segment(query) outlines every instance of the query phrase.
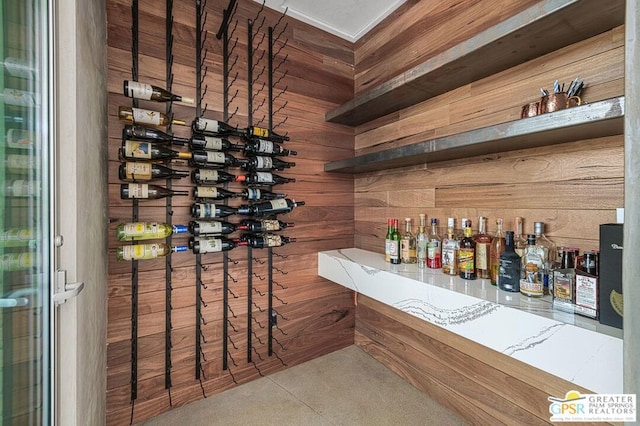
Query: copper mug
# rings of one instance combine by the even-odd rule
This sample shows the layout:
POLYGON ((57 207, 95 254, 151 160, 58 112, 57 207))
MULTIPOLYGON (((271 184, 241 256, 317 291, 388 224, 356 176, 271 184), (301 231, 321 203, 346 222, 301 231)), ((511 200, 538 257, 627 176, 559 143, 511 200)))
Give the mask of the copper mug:
POLYGON ((527 104, 522 107, 521 116, 521 118, 533 117, 539 114, 540 104, 539 100, 538 102, 534 102, 527 104))
POLYGON ((566 92, 559 92, 546 95, 541 98, 540 103, 539 114, 561 110, 569 107, 578 106, 582 104, 582 99, 578 96, 574 96, 568 97, 566 92))

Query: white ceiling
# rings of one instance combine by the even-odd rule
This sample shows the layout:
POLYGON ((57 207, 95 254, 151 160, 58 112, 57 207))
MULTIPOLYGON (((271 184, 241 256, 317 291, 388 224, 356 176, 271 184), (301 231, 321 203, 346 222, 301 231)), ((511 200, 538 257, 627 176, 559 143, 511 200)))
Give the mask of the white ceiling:
MULTIPOLYGON (((282 12, 288 8, 287 15, 350 41, 354 42, 365 34, 407 0, 264 0, 266 7, 282 12)), ((263 0, 253 0, 262 4, 263 0)))

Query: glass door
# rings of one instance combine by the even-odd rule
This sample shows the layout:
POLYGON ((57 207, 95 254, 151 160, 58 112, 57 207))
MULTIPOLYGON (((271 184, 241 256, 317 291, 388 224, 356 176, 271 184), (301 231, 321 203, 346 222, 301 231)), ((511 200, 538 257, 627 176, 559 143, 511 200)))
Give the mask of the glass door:
POLYGON ((0 337, 0 416, 2 425, 37 425, 50 423, 51 314, 51 252, 50 141, 49 48, 49 12, 47 2, 34 0, 0 0, 0 59, 3 63, 0 67, 0 144, 0 337))

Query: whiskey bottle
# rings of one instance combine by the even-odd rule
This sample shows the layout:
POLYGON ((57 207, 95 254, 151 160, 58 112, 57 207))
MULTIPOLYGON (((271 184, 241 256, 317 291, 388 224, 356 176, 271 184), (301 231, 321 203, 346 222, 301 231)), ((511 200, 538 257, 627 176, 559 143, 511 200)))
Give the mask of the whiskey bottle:
POLYGON ((411 218, 405 218, 405 231, 402 236, 401 245, 401 259, 403 263, 416 263, 417 259, 416 246, 416 241, 415 237, 411 231, 411 218))
POLYGON ((118 247, 116 250, 116 261, 148 260, 166 256, 170 253, 175 252, 184 252, 188 250, 188 246, 177 246, 171 247, 164 243, 153 243, 149 244, 140 244, 118 247))
POLYGON ((500 259, 499 272, 497 281, 498 289, 511 292, 520 292, 520 287, 519 286, 521 274, 521 258, 515 251, 514 231, 507 231, 505 237, 505 250, 500 255, 500 259))
POLYGON ((390 255, 390 264, 401 264, 401 236, 398 227, 399 227, 399 223, 398 219, 393 219, 393 228, 392 241, 390 255))
POLYGON ((426 214, 419 214, 420 223, 416 237, 417 257, 418 267, 422 269, 426 268, 427 254, 428 235, 425 233, 426 221, 426 214))
POLYGON ((219 170, 198 168, 192 171, 191 176, 191 182, 201 185, 208 184, 217 184, 227 182, 232 182, 236 180, 236 176, 227 172, 219 170))
POLYGON ((185 145, 189 139, 177 137, 161 131, 155 128, 132 124, 128 124, 123 127, 122 136, 123 141, 128 139, 139 140, 146 140, 155 143, 160 143, 180 145, 185 145))
POLYGON ((491 285, 497 285, 498 278, 500 266, 500 256, 505 249, 505 238, 503 234, 503 219, 499 217, 496 221, 496 231, 495 235, 492 240, 490 253, 491 255, 490 259, 491 277, 491 285))
POLYGON ((477 275, 475 262, 476 256, 476 243, 472 236, 472 228, 468 226, 464 228, 464 236, 459 243, 458 260, 459 276, 464 279, 469 280, 473 280, 477 279, 477 275))
POLYGON ((243 146, 231 143, 229 140, 219 137, 208 136, 201 134, 196 134, 194 133, 189 141, 189 146, 192 151, 243 151, 243 146))
POLYGON ((479 216, 479 225, 478 232, 475 236, 474 239, 476 243, 476 269, 478 277, 487 279, 491 277, 490 270, 490 265, 491 253, 490 253, 492 238, 486 233, 487 227, 487 217, 479 216))
POLYGON ((180 125, 186 125, 185 120, 170 119, 167 115, 157 111, 128 107, 124 106, 120 106, 118 115, 120 120, 131 122, 137 124, 145 124, 155 126, 168 126, 169 124, 180 125))
POLYGON ((120 164, 118 171, 119 179, 125 181, 133 182, 142 181, 149 181, 157 179, 179 179, 189 175, 188 171, 175 170, 158 164, 143 162, 135 162, 127 161, 127 162, 120 164))
POLYGON ((431 231, 428 237, 427 250, 427 267, 433 269, 438 269, 442 267, 442 240, 438 233, 437 227, 438 223, 437 218, 431 218, 431 231))
POLYGON ((458 259, 459 241, 456 237, 455 228, 455 218, 448 218, 447 223, 447 232, 446 236, 443 240, 442 251, 442 269, 444 274, 454 276, 459 274, 458 266, 458 259))
POLYGON ((189 152, 183 152, 171 150, 161 146, 159 146, 150 142, 127 140, 122 145, 120 149, 120 157, 125 159, 136 160, 145 160, 149 161, 158 160, 183 159, 190 159, 193 155, 189 152))
POLYGON ((544 261, 545 252, 543 247, 536 244, 536 236, 530 233, 527 237, 528 244, 522 261, 522 271, 520 283, 520 292, 526 296, 535 297, 542 297, 544 294, 544 282, 543 275, 545 260, 544 261))
POLYGON ((225 221, 210 220, 212 221, 190 221, 188 225, 188 229, 191 234, 195 236, 210 235, 225 235, 230 234, 239 230, 249 230, 248 226, 242 224, 238 225, 225 221))
POLYGON ((276 156, 287 156, 291 155, 293 156, 298 155, 296 151, 287 149, 283 149, 280 145, 274 143, 274 142, 261 139, 249 139, 246 143, 244 150, 245 154, 276 156))
POLYGON ((131 98, 146 100, 151 100, 159 102, 180 102, 191 105, 194 104, 194 99, 182 96, 176 95, 163 88, 162 88, 148 84, 128 80, 124 80, 123 87, 124 95, 131 98))
POLYGON ((165 238, 174 234, 182 234, 187 232, 188 228, 183 225, 170 225, 165 223, 149 222, 135 222, 131 223, 121 223, 116 229, 116 237, 118 241, 125 241, 144 240, 165 238))

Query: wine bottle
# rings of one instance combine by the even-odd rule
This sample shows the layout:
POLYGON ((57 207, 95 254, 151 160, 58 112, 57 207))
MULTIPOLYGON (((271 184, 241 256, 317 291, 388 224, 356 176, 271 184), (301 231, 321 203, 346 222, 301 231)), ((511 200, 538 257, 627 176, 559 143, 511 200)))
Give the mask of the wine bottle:
POLYGON ((245 137, 249 139, 254 138, 258 138, 270 141, 275 142, 281 143, 289 140, 289 137, 285 135, 280 135, 268 129, 256 126, 251 126, 246 129, 245 133, 245 137))
POLYGON ((244 224, 238 224, 238 225, 225 221, 219 221, 214 220, 210 221, 190 221, 188 226, 189 232, 195 236, 208 235, 224 235, 232 233, 239 230, 249 230, 248 226, 244 224))
POLYGON ((176 95, 165 89, 152 85, 128 80, 124 80, 123 87, 124 95, 131 98, 135 98, 145 100, 151 100, 159 102, 169 102, 173 101, 193 105, 194 103, 194 99, 187 97, 176 95))
POLYGON ((6 171, 13 174, 28 175, 35 172, 40 166, 40 157, 32 155, 24 154, 7 154, 4 162, 6 171))
POLYGON ((286 228, 294 226, 294 223, 280 221, 280 220, 271 219, 259 220, 245 219, 240 222, 248 230, 253 233, 261 233, 271 231, 279 231, 286 228))
POLYGON ((192 151, 192 157, 189 163, 191 167, 217 167, 221 168, 239 166, 243 164, 248 160, 244 159, 238 159, 225 152, 213 151, 192 151))
POLYGON ((0 272, 11 271, 21 271, 29 269, 35 266, 37 261, 36 257, 33 253, 27 252, 21 253, 8 253, 0 255, 0 272))
POLYGON ((194 132, 203 134, 209 136, 225 136, 230 135, 241 136, 243 135, 243 131, 224 122, 200 117, 194 120, 192 124, 192 129, 194 132))
POLYGON ((399 231, 399 219, 393 219, 393 229, 391 239, 392 243, 390 251, 390 264, 401 264, 401 235, 399 231))
POLYGON ((40 105, 40 100, 38 96, 34 93, 16 89, 9 88, 5 88, 0 94, 0 99, 7 105, 26 107, 35 107, 40 105))
POLYGON ((7 131, 6 140, 7 146, 10 148, 20 149, 25 150, 34 148, 35 142, 35 137, 34 132, 28 130, 11 128, 7 131))
POLYGON ((223 138, 198 134, 193 134, 189 142, 190 149, 193 151, 201 150, 210 151, 243 151, 243 145, 232 144, 229 140, 223 138))
POLYGON ((173 196, 185 196, 190 195, 188 191, 171 190, 160 186, 155 185, 132 183, 121 184, 120 195, 122 199, 158 199, 173 196))
POLYGON ((261 171, 278 170, 282 170, 295 166, 295 162, 286 162, 274 157, 264 156, 251 156, 242 166, 243 169, 249 171, 261 171))
POLYGON ((276 193, 269 191, 256 188, 245 188, 240 194, 244 200, 255 201, 261 200, 263 201, 286 198, 287 194, 283 193, 276 193))
POLYGON ((401 238, 401 259, 402 263, 417 263, 417 247, 415 235, 412 232, 411 218, 405 218, 405 231, 401 238))
POLYGON ((268 216, 289 213, 298 206, 305 205, 304 201, 295 202, 295 200, 287 199, 278 199, 250 205, 242 205, 238 207, 237 212, 238 214, 254 216, 268 216))
POLYGON ((144 240, 165 238, 174 234, 183 234, 188 232, 188 228, 183 225, 170 225, 165 223, 149 222, 134 222, 130 223, 121 223, 116 229, 116 237, 118 241, 125 241, 144 240))
POLYGON ((33 230, 29 228, 12 228, 4 231, 0 231, 0 247, 20 247, 31 246, 37 243, 35 237, 33 230))
POLYGON ((199 186, 194 188, 193 193, 193 197, 199 200, 204 199, 219 200, 236 197, 240 195, 240 194, 221 188, 209 186, 199 186))
POLYGON ((223 237, 209 238, 203 238, 205 239, 191 237, 189 242, 194 254, 212 253, 231 250, 239 246, 246 246, 248 243, 237 239, 231 239, 223 237))
POLYGON ((148 142, 126 140, 128 141, 123 142, 120 152, 120 156, 125 159, 142 160, 166 160, 174 158, 181 159, 188 159, 192 158, 192 153, 176 151, 148 142))
POLYGON ((170 123, 176 125, 186 125, 186 121, 175 119, 171 120, 167 115, 157 111, 129 107, 123 106, 119 106, 119 119, 137 124, 146 124, 156 126, 168 126, 170 123))
POLYGON ((180 145, 184 145, 189 142, 189 139, 177 137, 161 131, 155 128, 132 124, 126 124, 123 129, 122 134, 123 141, 129 139, 138 139, 147 140, 154 143, 163 143, 180 145))
POLYGON ((12 57, 6 57, 3 62, 5 68, 9 74, 15 77, 28 78, 34 78, 37 72, 36 68, 31 64, 27 61, 20 58, 12 57))
POLYGON ((225 217, 236 213, 238 209, 221 204, 201 203, 193 203, 190 209, 191 217, 196 218, 204 219, 225 217))
POLYGON ((244 175, 240 175, 236 177, 236 181, 242 182, 246 185, 254 186, 258 186, 263 185, 270 186, 278 184, 282 184, 296 181, 296 178, 288 178, 274 174, 270 172, 254 172, 244 175))
POLYGON ((520 290, 519 284, 521 275, 521 258, 515 251, 515 237, 513 231, 507 231, 505 235, 505 250, 500 255, 500 262, 497 283, 499 289, 511 292, 519 292, 520 290))
POLYGON ((206 169, 195 169, 191 174, 191 180, 192 182, 200 185, 205 184, 215 184, 227 182, 232 182, 236 180, 236 176, 227 172, 222 171, 218 170, 206 169))
POLYGON ((275 234, 262 234, 258 235, 252 234, 243 234, 241 238, 244 241, 252 248, 262 248, 279 247, 292 242, 296 242, 296 238, 287 237, 275 234))
POLYGON ((129 162, 131 161, 120 164, 118 173, 120 180, 132 182, 143 181, 149 181, 162 178, 169 179, 179 179, 189 175, 188 171, 175 170, 158 164, 142 162, 129 162))
POLYGON ((393 236, 393 230, 394 232, 393 223, 393 219, 388 217, 387 228, 387 232, 385 238, 385 261, 390 263, 391 254, 393 250, 393 243, 394 245, 393 236))
POLYGON ((118 247, 116 250, 116 260, 119 261, 144 260, 148 260, 166 256, 170 253, 175 252, 184 252, 188 250, 188 246, 174 246, 172 247, 164 243, 151 243, 149 244, 137 244, 118 247))
POLYGON ((12 180, 5 182, 5 186, 0 188, 4 188, 4 195, 12 197, 35 197, 40 195, 41 191, 41 182, 32 180, 24 180, 19 179, 15 180, 12 180))
POLYGON ((296 151, 287 149, 283 149, 280 145, 275 144, 274 142, 261 139, 249 139, 246 144, 244 148, 245 154, 254 154, 274 156, 287 156, 291 155, 293 156, 298 155, 296 151))

